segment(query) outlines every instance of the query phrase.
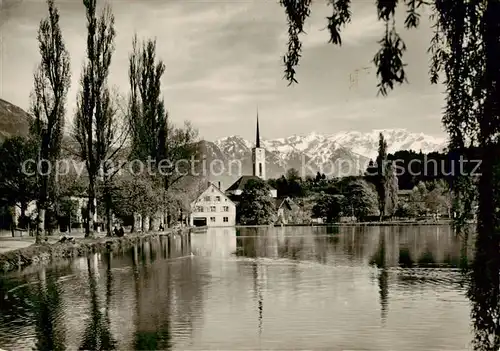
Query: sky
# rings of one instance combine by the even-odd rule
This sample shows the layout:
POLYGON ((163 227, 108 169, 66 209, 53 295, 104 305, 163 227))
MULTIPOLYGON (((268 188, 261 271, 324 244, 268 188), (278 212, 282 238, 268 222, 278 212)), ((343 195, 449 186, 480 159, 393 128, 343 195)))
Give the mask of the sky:
MULTIPOLYGON (((375 129, 403 128, 436 136, 444 136, 441 120, 444 99, 442 86, 430 84, 428 74, 429 58, 427 51, 432 31, 425 13, 418 30, 401 30, 401 35, 408 47, 405 58, 409 83, 398 87, 387 97, 377 96, 376 69, 371 61, 378 48, 377 41, 383 36, 384 26, 377 19, 374 1, 353 0, 352 21, 343 32, 341 48, 328 43, 327 20, 330 11, 326 1, 314 1, 311 16, 306 23, 307 35, 303 35, 303 56, 297 71, 298 85, 288 86, 283 77, 282 57, 287 47, 287 27, 285 13, 276 0, 116 0, 110 1, 115 17, 117 35, 109 82, 125 97, 128 93, 128 56, 131 50, 134 33, 141 39, 156 38, 158 55, 167 66, 162 81, 164 98, 172 121, 178 125, 188 120, 198 129, 201 137, 211 140, 231 135, 239 135, 250 140, 254 138, 256 110, 258 109, 261 137, 267 139, 307 134, 313 132, 328 134, 351 130, 365 132, 375 129)), ((39 21, 48 14, 45 0, 0 0, 0 97, 25 109, 29 108, 29 96, 33 86, 33 73, 40 59, 36 37, 39 21)), ((86 18, 82 2, 77 0, 55 0, 61 15, 61 27, 71 59, 72 83, 68 96, 68 126, 74 112, 86 42, 86 18)), ((401 26, 404 20, 403 7, 397 17, 401 26)))

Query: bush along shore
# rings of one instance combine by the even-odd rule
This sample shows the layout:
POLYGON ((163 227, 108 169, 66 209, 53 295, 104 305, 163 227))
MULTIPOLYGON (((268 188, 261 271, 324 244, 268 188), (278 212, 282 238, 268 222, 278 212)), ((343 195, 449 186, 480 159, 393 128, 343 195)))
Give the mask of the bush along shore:
POLYGON ((60 259, 68 259, 85 256, 97 252, 109 252, 120 251, 127 248, 132 247, 142 242, 154 240, 162 236, 183 235, 189 235, 192 228, 183 228, 181 229, 175 229, 164 232, 156 232, 131 234, 121 237, 110 237, 90 238, 80 239, 73 243, 68 242, 49 244, 32 245, 27 247, 6 252, 0 254, 0 272, 6 273, 33 265, 50 263, 52 261, 60 259))

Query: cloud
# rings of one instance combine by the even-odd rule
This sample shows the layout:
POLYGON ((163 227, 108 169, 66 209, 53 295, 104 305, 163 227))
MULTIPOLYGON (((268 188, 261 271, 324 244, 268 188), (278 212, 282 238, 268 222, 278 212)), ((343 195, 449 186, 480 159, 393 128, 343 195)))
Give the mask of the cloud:
MULTIPOLYGON (((413 124, 417 128, 427 128, 431 123, 420 123, 429 116, 439 115, 442 97, 436 97, 432 103, 418 103, 420 97, 429 92, 428 82, 422 78, 422 71, 427 71, 427 59, 417 53, 413 54, 407 71, 412 84, 403 87, 409 95, 399 100, 372 99, 376 93, 376 77, 370 62, 377 47, 376 40, 381 36, 383 26, 377 19, 373 2, 360 1, 352 2, 353 21, 342 31, 342 49, 328 43, 329 33, 325 28, 332 8, 323 3, 314 2, 311 15, 306 24, 307 35, 303 35, 304 53, 298 71, 299 86, 288 87, 283 79, 282 56, 285 52, 288 40, 286 18, 283 8, 276 2, 256 0, 235 1, 171 0, 167 1, 149 0, 112 0, 111 4, 115 13, 117 36, 109 83, 117 86, 125 97, 128 91, 128 59, 133 35, 136 31, 140 39, 157 38, 157 56, 164 61, 166 68, 162 83, 166 104, 173 121, 191 120, 203 136, 209 139, 222 135, 253 133, 255 106, 258 105, 266 135, 276 137, 312 131, 334 132, 338 128, 377 128, 377 118, 398 118, 402 128, 413 124), (349 75, 354 69, 371 66, 373 71, 359 74, 357 87, 351 89, 349 75), (407 106, 411 106, 411 118, 404 119, 407 106)), ((28 106, 29 93, 33 85, 32 73, 40 58, 37 51, 36 32, 40 19, 46 15, 46 6, 43 0, 20 1, 16 1, 2 27, 3 41, 0 93, 1 97, 24 108, 28 106)), ((71 56, 72 86, 68 96, 68 118, 72 117, 79 84, 81 65, 85 56, 85 13, 81 2, 59 1, 63 33, 71 56)), ((411 42, 412 48, 421 45, 424 35, 417 32, 411 42)))

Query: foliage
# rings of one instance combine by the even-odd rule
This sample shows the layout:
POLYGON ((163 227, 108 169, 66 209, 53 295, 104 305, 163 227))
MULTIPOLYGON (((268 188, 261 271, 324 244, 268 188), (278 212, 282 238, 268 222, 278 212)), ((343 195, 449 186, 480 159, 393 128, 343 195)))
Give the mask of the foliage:
POLYGON ((239 221, 241 224, 250 225, 264 225, 273 223, 276 216, 275 212, 275 208, 273 200, 270 196, 270 188, 267 183, 259 179, 251 179, 245 184, 245 188, 243 190, 237 212, 239 221))
POLYGON ((425 199, 427 207, 431 212, 436 213, 443 213, 450 214, 452 205, 452 201, 449 187, 447 183, 443 181, 435 181, 430 183, 427 187, 429 191, 425 199))
POLYGON ((395 165, 390 161, 388 159, 387 144, 382 133, 379 134, 379 145, 376 163, 370 162, 365 177, 375 185, 378 194, 378 198, 380 217, 380 221, 385 216, 392 216, 397 206, 398 179, 397 178, 395 165))
POLYGON ((409 216, 421 216, 431 213, 446 214, 450 215, 452 204, 452 198, 450 193, 450 189, 447 183, 443 181, 433 181, 429 182, 420 182, 415 186, 410 195, 407 203, 408 207, 409 216))
POLYGON ((317 200, 316 204, 313 206, 312 211, 314 218, 326 218, 327 223, 338 222, 342 213, 343 205, 345 202, 344 197, 340 195, 321 194, 317 200))
POLYGON ((48 172, 50 165, 54 165, 60 154, 64 127, 66 97, 70 84, 70 58, 64 42, 59 22, 59 12, 55 5, 53 0, 48 0, 48 17, 40 22, 37 39, 39 44, 39 49, 41 60, 34 75, 34 88, 31 95, 31 113, 34 117, 31 132, 32 136, 36 141, 39 160, 44 160, 48 162, 42 162, 40 171, 37 177, 39 186, 37 204, 39 217, 37 229, 37 242, 41 241, 39 233, 45 229, 40 227, 43 222, 45 210, 54 202, 55 182, 55 172, 48 172))
POLYGON ((427 199, 428 190, 426 185, 424 182, 420 182, 412 191, 410 195, 410 213, 414 216, 421 216, 427 214, 426 197, 427 199))
POLYGON ((67 217, 76 218, 78 209, 78 202, 69 198, 64 198, 59 201, 59 215, 67 217))
POLYGON ((303 197, 305 194, 305 188, 302 180, 299 173, 296 169, 293 168, 288 170, 286 176, 283 176, 277 179, 272 179, 268 181, 269 185, 276 189, 279 197, 293 197, 291 198, 303 197))
POLYGON ((133 40, 133 47, 129 59, 129 80, 131 91, 128 107, 128 121, 132 136, 132 151, 131 156, 142 161, 152 161, 158 171, 155 175, 161 184, 157 184, 163 195, 164 211, 178 211, 180 207, 176 205, 177 200, 169 201, 169 197, 172 199, 176 197, 174 190, 169 193, 169 189, 182 179, 188 175, 192 175, 193 170, 189 161, 193 160, 199 153, 197 138, 197 131, 186 121, 183 127, 176 127, 170 122, 163 98, 161 96, 161 79, 165 71, 165 66, 162 60, 156 59, 156 41, 150 39, 139 44, 136 35, 133 40))
POLYGON ((403 198, 398 200, 398 203, 394 213, 394 216, 400 218, 406 218, 413 217, 415 216, 414 209, 412 205, 408 199, 403 198))
POLYGON ((19 203, 26 205, 37 197, 37 191, 35 173, 37 171, 35 163, 37 153, 35 144, 32 140, 19 137, 13 137, 6 140, 0 147, 0 201, 5 204, 12 205, 19 203))
POLYGON ((387 191, 386 196, 385 211, 386 215, 392 216, 397 208, 399 187, 398 186, 398 179, 395 172, 395 166, 391 163, 388 167, 386 179, 386 183, 387 191))
POLYGON ((350 180, 344 191, 345 205, 344 213, 349 213, 350 210, 359 221, 362 221, 368 217, 376 213, 377 209, 377 194, 374 188, 367 181, 360 179, 350 180))
POLYGON ((87 60, 83 67, 81 81, 81 88, 77 98, 77 111, 75 117, 74 136, 79 145, 79 156, 85 163, 89 179, 88 194, 89 199, 86 216, 88 220, 84 235, 89 236, 92 228, 92 219, 95 212, 94 200, 96 196, 96 184, 99 170, 105 160, 110 147, 110 140, 113 139, 112 132, 113 116, 115 112, 107 83, 114 46, 115 31, 114 26, 114 17, 109 6, 104 8, 98 19, 96 16, 96 0, 83 0, 86 9, 87 19, 87 60))
POLYGON ((138 47, 137 35, 133 37, 132 52, 129 58, 129 79, 131 91, 129 102, 129 121, 132 132, 132 156, 143 161, 150 157, 157 162, 162 159, 164 152, 164 146, 167 135, 166 127, 168 115, 166 111, 164 101, 161 97, 161 78, 165 71, 165 66, 162 60, 156 61, 156 41, 150 40, 141 43, 141 48, 138 47))
POLYGON ((157 211, 162 202, 163 194, 157 190, 150 176, 144 175, 139 175, 135 176, 129 175, 125 175, 117 180, 112 192, 112 206, 113 211, 119 218, 123 218, 131 216, 135 213, 139 213, 143 215, 152 215, 157 211))
MULTIPOLYGON (((396 30, 395 15, 398 0, 377 0, 378 19, 385 22, 385 28, 382 39, 378 42, 381 47, 374 57, 373 61, 377 68, 377 75, 379 79, 379 92, 385 96, 394 87, 395 83, 400 84, 406 82, 405 66, 402 57, 407 48, 396 30)), ((283 59, 285 67, 285 78, 290 85, 297 82, 295 68, 299 65, 302 49, 302 44, 298 36, 304 33, 305 20, 310 16, 312 0, 280 0, 280 4, 284 7, 288 23, 288 49, 283 59)), ((341 46, 342 42, 340 32, 351 21, 350 0, 333 0, 328 2, 332 9, 331 16, 327 17, 327 26, 330 36, 330 43, 341 46)), ((405 28, 413 28, 419 26, 419 14, 417 10, 426 2, 422 0, 410 0, 405 1, 408 11, 405 23, 405 28)))

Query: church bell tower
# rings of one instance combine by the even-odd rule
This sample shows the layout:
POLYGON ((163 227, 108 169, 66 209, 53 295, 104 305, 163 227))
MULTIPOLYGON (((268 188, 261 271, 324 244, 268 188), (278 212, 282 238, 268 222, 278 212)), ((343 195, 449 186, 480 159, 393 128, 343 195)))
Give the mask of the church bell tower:
POLYGON ((257 113, 256 136, 256 141, 255 146, 252 150, 253 171, 253 175, 258 177, 264 180, 266 179, 265 166, 265 149, 260 147, 259 121, 258 118, 258 109, 257 113))

